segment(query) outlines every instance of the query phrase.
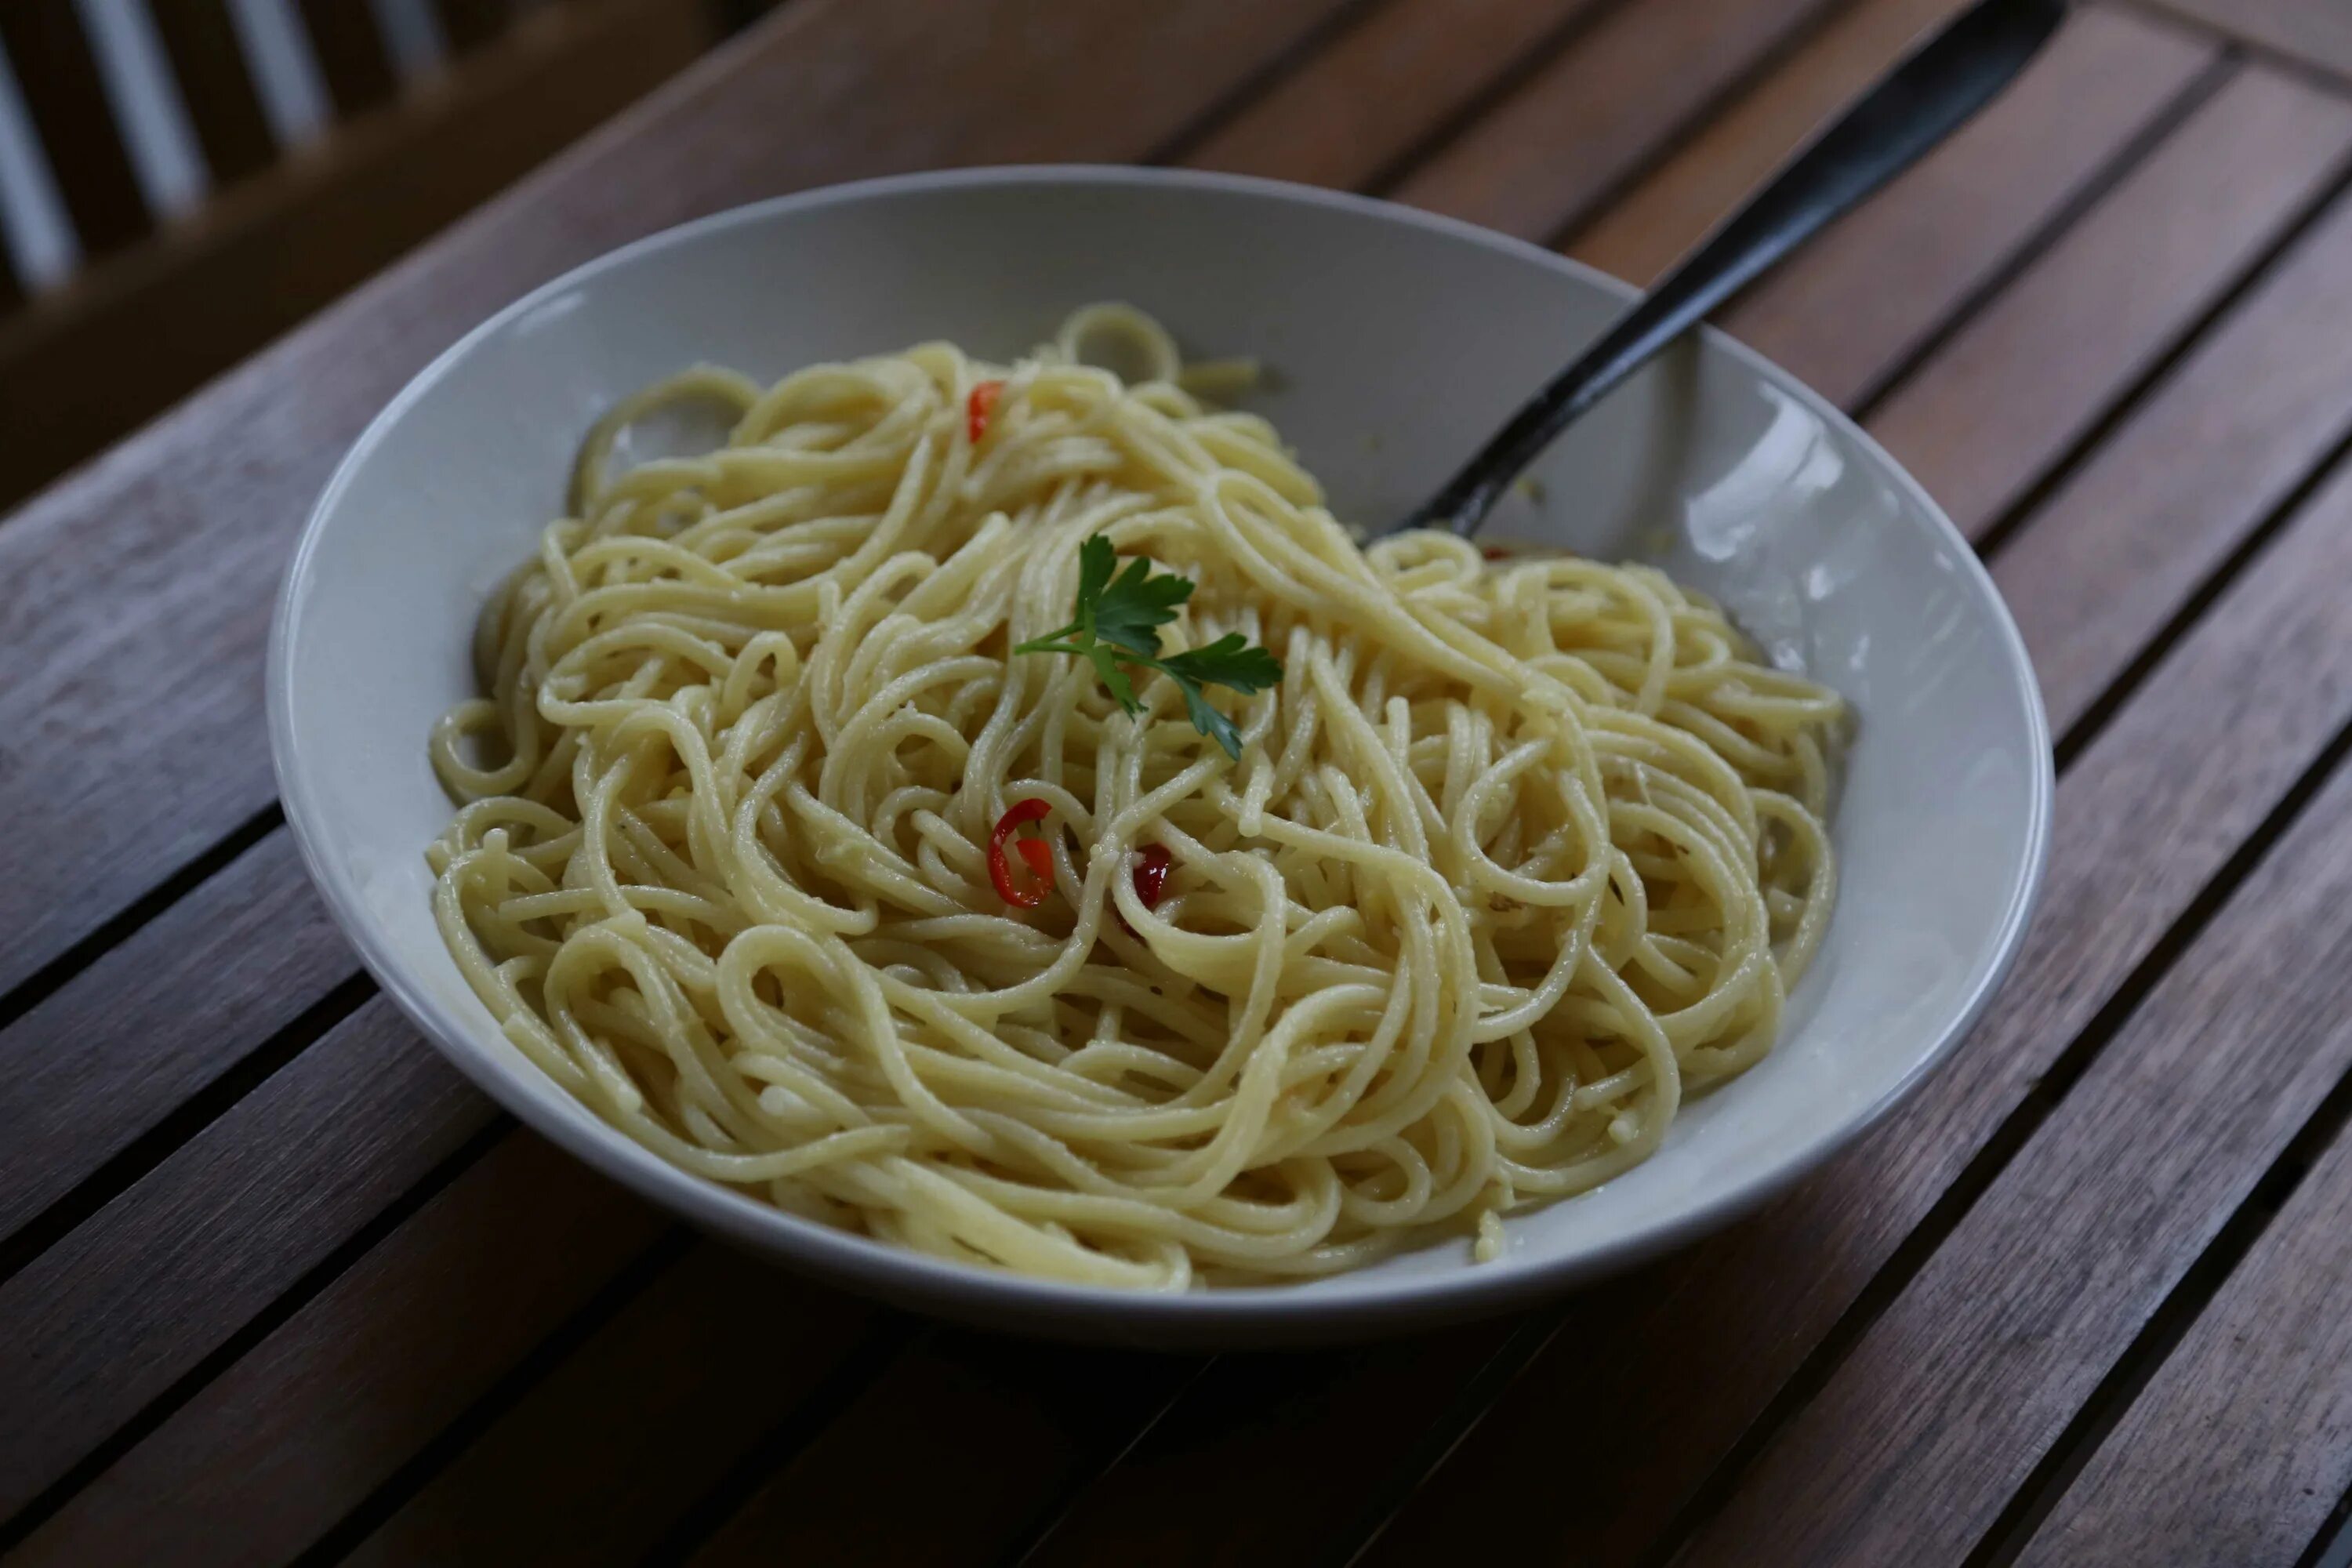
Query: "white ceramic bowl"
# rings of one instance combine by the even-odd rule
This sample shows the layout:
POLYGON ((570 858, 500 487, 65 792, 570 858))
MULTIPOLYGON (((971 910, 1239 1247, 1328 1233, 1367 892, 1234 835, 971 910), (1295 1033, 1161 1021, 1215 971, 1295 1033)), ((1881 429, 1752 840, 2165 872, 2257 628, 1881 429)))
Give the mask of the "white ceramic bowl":
POLYGON ((424 750, 433 719, 473 689, 467 638, 485 592, 533 546, 584 426, 621 394, 689 362, 709 359, 770 379, 797 366, 946 337, 990 358, 1019 353, 1078 303, 1121 298, 1158 314, 1192 353, 1256 353, 1276 374, 1255 405, 1276 420, 1345 517, 1379 524, 1419 501, 1530 391, 1626 303, 1626 287, 1538 248, 1406 208, 1250 179, 1116 169, 1024 169, 919 175, 819 191, 726 213, 643 240, 554 281, 497 314, 427 368, 365 431, 324 492, 292 563, 269 649, 269 722, 286 813, 325 900, 388 994, 464 1072, 522 1120, 607 1174, 714 1232, 798 1268, 923 1310, 1041 1333, 1145 1342, 1297 1342, 1395 1330, 1552 1294, 1721 1224, 1816 1164, 1895 1103, 1963 1034, 2005 969, 2025 925, 2045 854, 2053 784, 2046 725, 2021 642, 1974 555, 1929 499, 1851 423, 1790 377, 1718 334, 1667 357, 1574 428, 1535 470, 1544 500, 1516 496, 1490 528, 1604 556, 1645 558, 1716 596, 1774 653, 1838 687, 1861 716, 1834 823, 1843 885, 1825 949, 1796 993, 1779 1049, 1751 1073, 1687 1106, 1654 1159, 1594 1192, 1509 1219, 1506 1258, 1481 1267, 1449 1239, 1349 1276, 1284 1287, 1144 1298, 972 1270, 806 1224, 660 1163, 554 1088, 504 1041, 444 950, 431 918, 424 849, 450 816, 424 750))

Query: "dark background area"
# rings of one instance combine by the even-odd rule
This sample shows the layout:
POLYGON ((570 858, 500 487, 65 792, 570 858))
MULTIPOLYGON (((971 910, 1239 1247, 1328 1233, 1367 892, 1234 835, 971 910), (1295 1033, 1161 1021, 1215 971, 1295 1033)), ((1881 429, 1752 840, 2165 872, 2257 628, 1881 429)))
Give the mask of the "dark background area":
POLYGON ((346 291, 771 7, 774 0, 157 0, 93 6, 70 0, 0 0, 0 507, 15 502, 346 291))

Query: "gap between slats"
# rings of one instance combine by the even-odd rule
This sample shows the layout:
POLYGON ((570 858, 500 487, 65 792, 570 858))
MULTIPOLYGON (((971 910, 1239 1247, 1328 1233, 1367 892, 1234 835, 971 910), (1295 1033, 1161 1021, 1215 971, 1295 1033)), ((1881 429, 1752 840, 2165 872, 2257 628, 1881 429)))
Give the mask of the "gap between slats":
POLYGON ((1564 252, 1604 215, 1694 146, 1723 114, 1822 37, 1823 34, 1860 8, 1859 0, 1828 0, 1806 15, 1753 60, 1732 74, 1704 113, 1694 116, 1614 179, 1596 191, 1574 214, 1562 220, 1538 241, 1547 248, 1564 252))
POLYGON ((2294 1568, 2352 1568, 2352 1489, 2347 1489, 2296 1563, 2294 1568))
POLYGON ((2352 89, 2352 26, 2346 23, 2336 0, 2127 0, 2136 7, 2149 15, 2227 35, 2266 62, 2338 90, 2352 89), (2315 36, 2333 26, 2336 37, 2326 38, 2315 36), (2299 40, 2295 36, 2299 26, 2312 31, 2299 40))
POLYGON ((1367 195, 1386 197, 1439 150, 1452 143, 1569 52, 1594 29, 1638 0, 1594 0, 1574 8, 1487 80, 1452 113, 1441 118, 1372 170, 1360 186, 1367 195))

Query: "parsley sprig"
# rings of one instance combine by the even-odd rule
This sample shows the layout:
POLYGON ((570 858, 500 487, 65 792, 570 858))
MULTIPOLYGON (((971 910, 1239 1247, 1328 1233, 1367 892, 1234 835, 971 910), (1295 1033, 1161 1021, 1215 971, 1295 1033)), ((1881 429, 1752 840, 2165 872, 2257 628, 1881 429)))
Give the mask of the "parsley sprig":
POLYGON ((1159 628, 1171 621, 1196 586, 1190 579, 1169 572, 1153 576, 1148 558, 1131 557, 1123 572, 1109 540, 1097 533, 1085 540, 1080 552, 1080 579, 1071 624, 1014 647, 1013 653, 1064 653, 1089 660, 1113 698, 1130 715, 1143 710, 1124 665, 1142 666, 1169 675, 1182 694, 1192 724, 1238 761, 1241 739, 1233 722, 1206 701, 1202 688, 1216 684, 1246 695, 1275 686, 1282 678, 1282 666, 1266 648, 1249 645, 1240 633, 1230 633, 1203 647, 1160 658, 1159 628))

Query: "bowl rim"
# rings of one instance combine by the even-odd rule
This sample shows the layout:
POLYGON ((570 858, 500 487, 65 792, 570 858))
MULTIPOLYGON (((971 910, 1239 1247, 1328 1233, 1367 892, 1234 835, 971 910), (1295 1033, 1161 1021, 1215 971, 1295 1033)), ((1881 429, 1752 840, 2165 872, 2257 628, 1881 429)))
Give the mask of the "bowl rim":
POLYGON ((2028 847, 1976 981, 1930 1047, 1870 1104, 1672 1215, 1558 1256, 1519 1255, 1432 1275, 1355 1279, 1339 1290, 1310 1293, 1299 1282, 1160 1294, 1072 1284, 974 1268, 817 1225, 671 1166, 597 1117, 561 1118, 478 1037, 478 1029, 446 1010, 409 976, 346 870, 327 852, 328 821, 295 748, 290 651, 304 590, 321 540, 356 476, 394 425, 482 343, 551 298, 635 260, 743 226, 876 198, 1012 185, 1202 191, 1339 209, 1528 260, 1630 302, 1640 290, 1582 262, 1461 220, 1357 195, 1238 174, 1076 163, 978 167, 891 175, 818 187, 722 210, 638 238, 578 265, 525 292, 465 333, 415 374, 352 443, 309 513, 276 597, 266 657, 268 731, 280 803, 304 866, 346 938, 389 999, 467 1078, 520 1121, 595 1170, 709 1232, 841 1286, 919 1307, 1062 1337, 1212 1342, 1372 1332, 1496 1312, 1553 1296, 1714 1230, 1788 1187, 1853 1142, 1917 1088, 1976 1023, 2015 962, 2043 881, 2050 849, 2056 775, 2047 717, 2024 641, 1980 558, 1921 484, 1839 408, 1776 363, 1710 325, 1701 341, 1843 433, 1950 548, 1970 586, 1990 608, 2008 672, 2021 700, 2034 758, 2027 805, 2028 847))

